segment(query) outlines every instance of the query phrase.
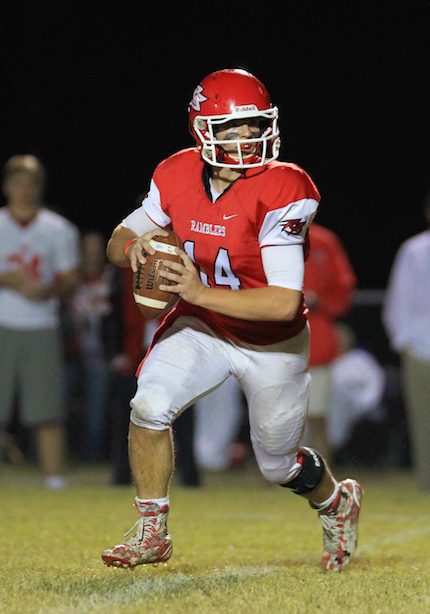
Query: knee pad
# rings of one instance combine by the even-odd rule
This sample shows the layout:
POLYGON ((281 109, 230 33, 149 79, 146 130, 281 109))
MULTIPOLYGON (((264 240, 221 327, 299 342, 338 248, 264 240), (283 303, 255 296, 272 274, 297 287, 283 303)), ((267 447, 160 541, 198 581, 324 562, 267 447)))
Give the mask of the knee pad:
POLYGON ((295 478, 288 482, 280 485, 281 486, 291 489, 295 494, 302 495, 310 492, 316 488, 321 481, 325 473, 326 469, 325 463, 323 459, 315 450, 305 447, 301 447, 297 459, 302 468, 295 478))
POLYGON ((160 381, 153 381, 149 382, 145 382, 144 385, 138 387, 136 394, 130 403, 131 411, 130 419, 135 425, 154 430, 164 430, 169 428, 175 416, 173 404, 174 400, 169 390, 168 382, 160 381))

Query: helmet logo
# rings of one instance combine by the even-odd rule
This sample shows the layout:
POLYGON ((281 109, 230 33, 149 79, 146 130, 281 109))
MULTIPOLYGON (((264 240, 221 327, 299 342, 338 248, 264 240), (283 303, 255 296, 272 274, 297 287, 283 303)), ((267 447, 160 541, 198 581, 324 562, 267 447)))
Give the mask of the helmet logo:
POLYGON ((255 104, 248 104, 250 105, 235 106, 234 109, 235 112, 241 112, 254 111, 258 111, 258 109, 255 104))
POLYGON ((203 89, 201 85, 198 85, 194 91, 193 93, 193 97, 190 103, 190 107, 194 109, 196 111, 200 111, 201 109, 200 103, 206 101, 207 99, 202 93, 203 89))

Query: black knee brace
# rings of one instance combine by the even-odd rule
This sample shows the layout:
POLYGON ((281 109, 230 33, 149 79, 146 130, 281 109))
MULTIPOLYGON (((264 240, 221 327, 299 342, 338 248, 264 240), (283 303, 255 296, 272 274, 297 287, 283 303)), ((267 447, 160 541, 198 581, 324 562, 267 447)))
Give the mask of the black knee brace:
POLYGON ((292 480, 279 486, 291 489, 295 494, 302 495, 312 491, 316 488, 321 481, 324 475, 326 469, 324 460, 315 450, 306 447, 302 447, 299 452, 298 459, 302 466, 300 473, 292 480))

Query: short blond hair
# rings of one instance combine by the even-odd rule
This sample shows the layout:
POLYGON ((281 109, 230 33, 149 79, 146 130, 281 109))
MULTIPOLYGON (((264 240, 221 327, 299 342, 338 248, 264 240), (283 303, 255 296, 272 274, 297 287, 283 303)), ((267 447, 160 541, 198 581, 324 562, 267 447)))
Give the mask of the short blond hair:
POLYGON ((25 172, 32 175, 43 186, 45 182, 46 174, 44 167, 40 160, 36 156, 29 154, 22 155, 15 155, 8 159, 2 170, 2 181, 5 182, 18 172, 25 172))

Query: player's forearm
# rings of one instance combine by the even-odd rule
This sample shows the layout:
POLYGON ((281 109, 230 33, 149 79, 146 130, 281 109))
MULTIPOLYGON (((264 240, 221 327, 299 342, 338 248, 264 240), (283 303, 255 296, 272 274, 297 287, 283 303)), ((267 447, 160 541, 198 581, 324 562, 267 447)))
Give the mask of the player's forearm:
POLYGON ((79 278, 78 272, 74 269, 62 273, 57 276, 53 284, 49 289, 47 298, 56 297, 63 299, 70 297, 74 292, 78 286, 79 278))
POLYGON ((203 287, 195 304, 221 314, 245 320, 264 321, 292 321, 296 315, 301 299, 301 292, 275 286, 267 286, 267 287, 235 291, 203 287))
POLYGON ((10 287, 14 288, 16 285, 16 272, 14 271, 6 271, 8 272, 0 273, 0 286, 6 287, 10 287))
POLYGON ((117 266, 125 268, 130 266, 130 260, 125 254, 124 247, 125 249, 127 243, 132 239, 137 238, 137 235, 131 230, 121 225, 116 227, 107 245, 106 253, 109 260, 111 262, 117 266))

